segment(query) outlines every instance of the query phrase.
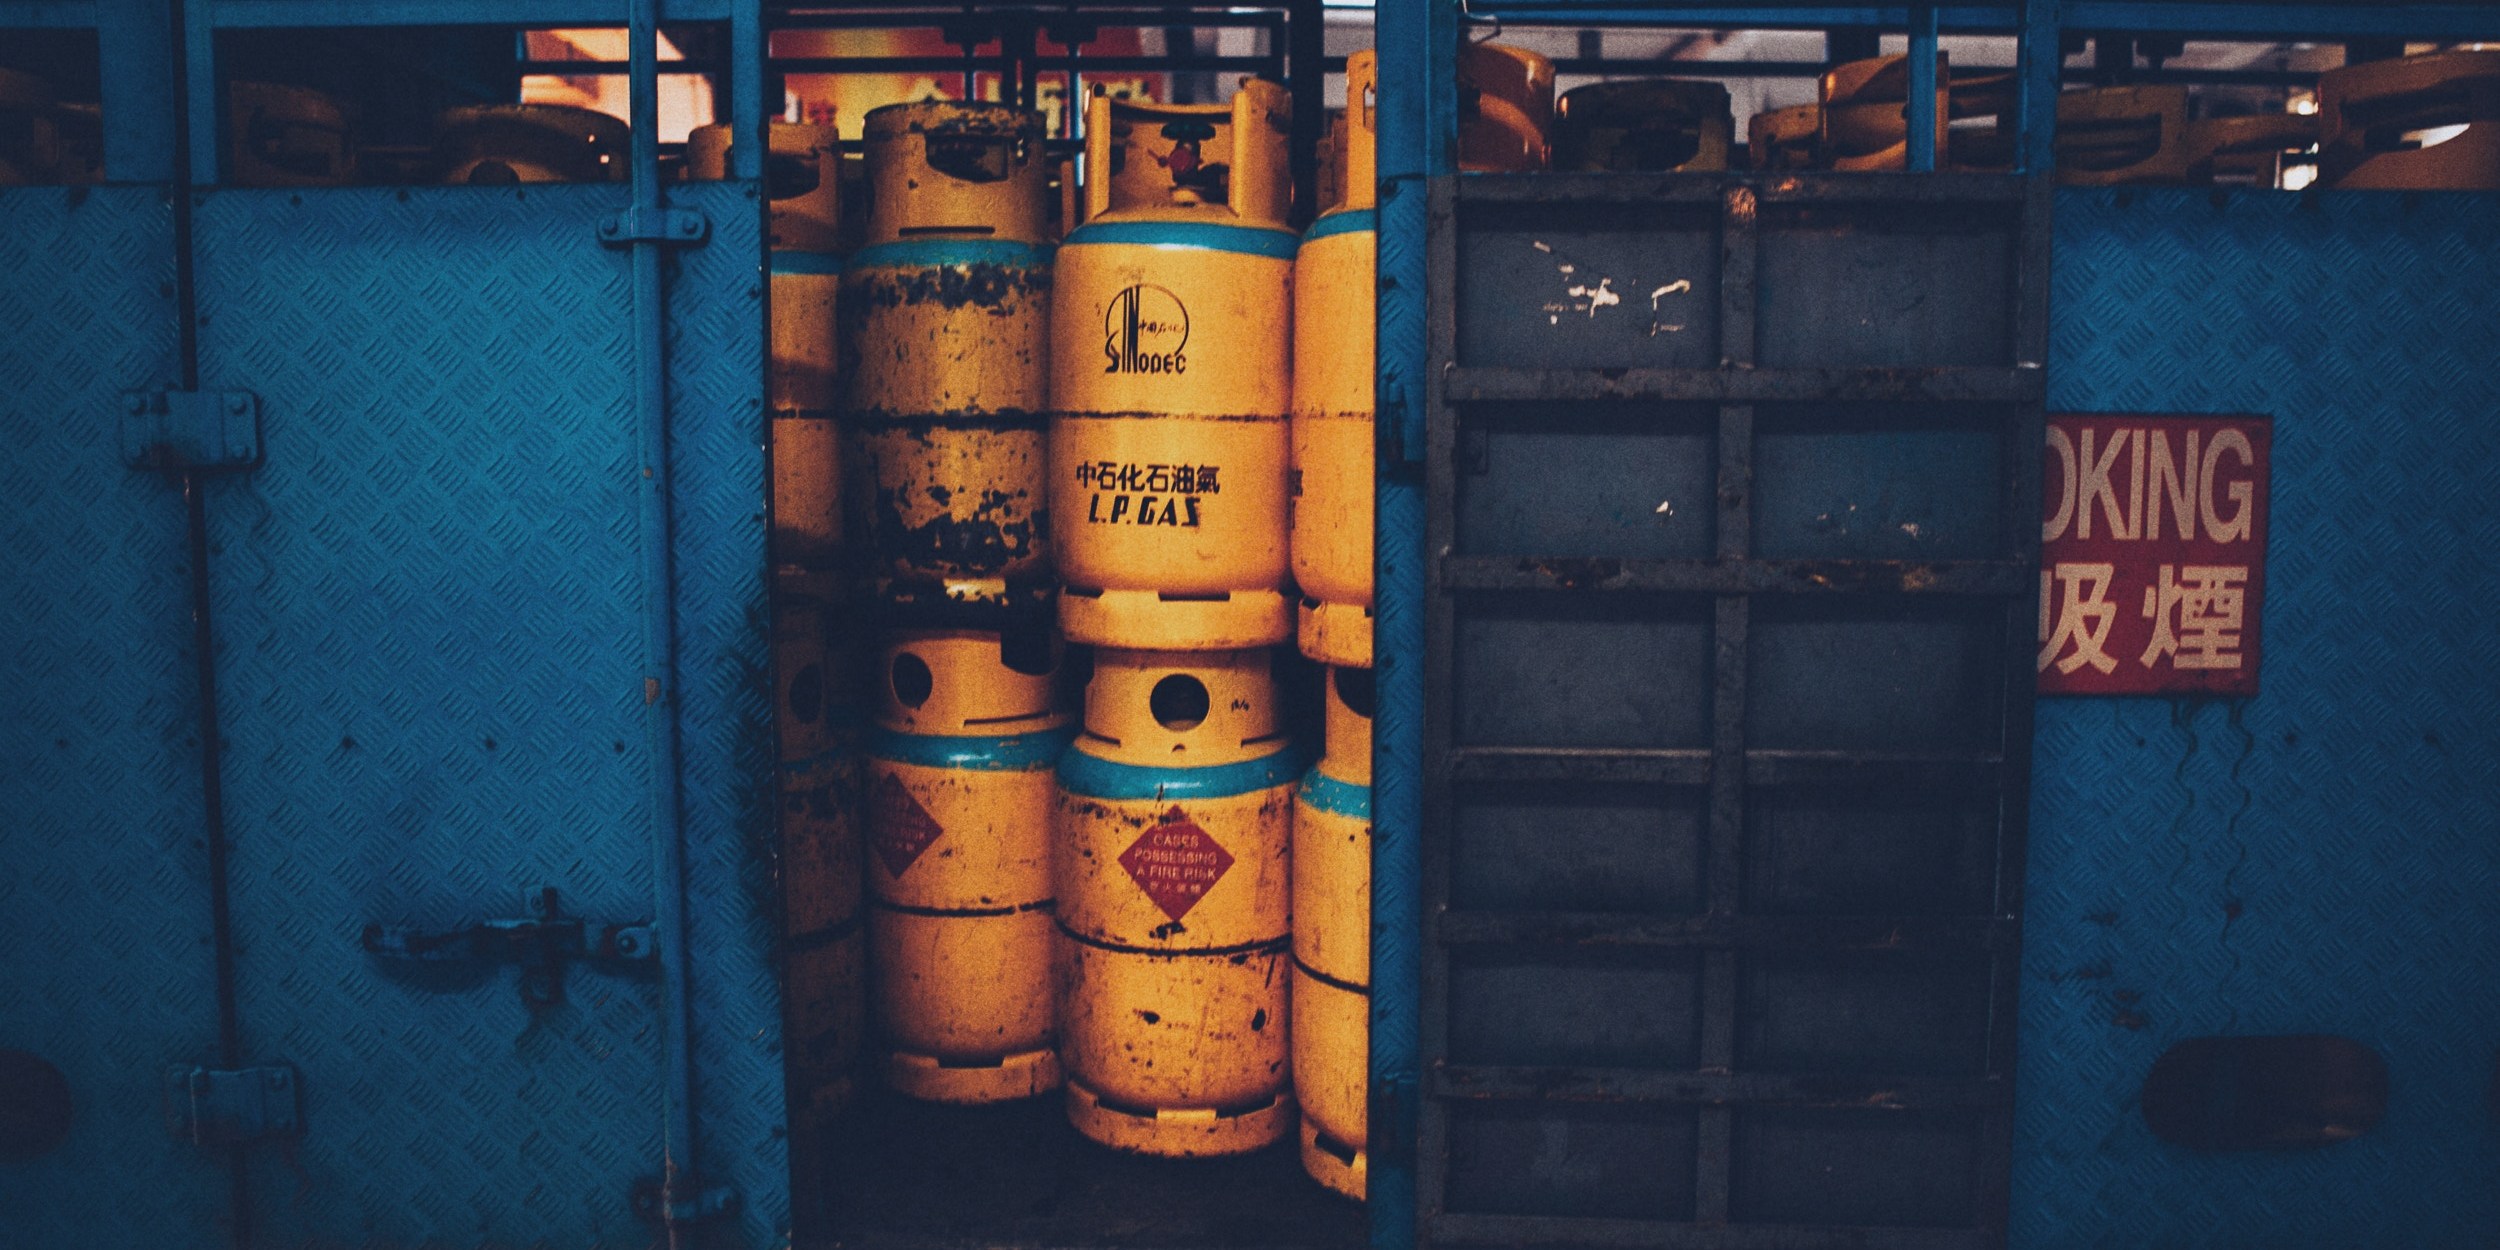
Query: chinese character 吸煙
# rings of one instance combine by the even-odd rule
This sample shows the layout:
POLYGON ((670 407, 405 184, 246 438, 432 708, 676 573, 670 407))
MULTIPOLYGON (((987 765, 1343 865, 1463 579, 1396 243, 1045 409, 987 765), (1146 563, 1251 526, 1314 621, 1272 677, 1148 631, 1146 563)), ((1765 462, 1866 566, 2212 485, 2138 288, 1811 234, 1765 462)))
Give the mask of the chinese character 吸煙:
POLYGON ((2059 563, 2041 573, 2039 636, 2043 643, 2035 667, 2044 671, 2054 662, 2060 673, 2072 673, 2087 664, 2105 675, 2114 669, 2116 662, 2105 650, 2117 609, 2106 597, 2115 567, 2108 563, 2059 563))
POLYGON ((2157 585, 2145 589, 2141 614, 2153 621, 2153 633, 2138 662, 2149 669, 2162 657, 2169 656, 2173 668, 2185 670, 2240 669, 2247 566, 2199 565, 2160 565, 2157 585))

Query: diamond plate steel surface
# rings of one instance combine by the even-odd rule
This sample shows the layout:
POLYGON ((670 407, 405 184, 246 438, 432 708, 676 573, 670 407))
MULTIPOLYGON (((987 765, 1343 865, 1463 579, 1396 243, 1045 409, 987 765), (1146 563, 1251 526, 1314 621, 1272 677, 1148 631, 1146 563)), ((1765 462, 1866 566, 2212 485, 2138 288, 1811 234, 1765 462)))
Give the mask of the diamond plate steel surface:
POLYGON ((704 212, 711 224, 711 243, 679 254, 670 285, 670 362, 678 590, 681 762, 685 776, 688 906, 694 1027, 695 1123, 703 1174, 738 1190, 741 1206, 701 1238, 715 1247, 760 1248, 788 1243, 791 1210, 781 1043, 782 1005, 775 959, 780 923, 766 577, 767 419, 763 404, 765 278, 762 209, 751 184, 712 183, 671 189, 672 203, 704 212))
MULTIPOLYGON (((629 258, 595 243, 594 223, 623 202, 617 187, 208 193, 197 214, 203 387, 250 389, 261 396, 266 465, 211 494, 238 972, 246 1052, 302 1068, 307 1133, 288 1157, 255 1161, 254 1202, 260 1244, 643 1246, 652 1234, 628 1209, 629 1183, 658 1173, 663 1074, 651 973, 574 966, 561 1005, 530 1008, 510 967, 389 967, 358 946, 366 922, 442 927, 520 912, 523 891, 553 885, 567 913, 605 921, 653 915, 640 645, 629 258)), ((758 898, 766 891, 761 601, 763 473, 755 228, 739 187, 714 186, 684 197, 713 212, 714 238, 675 265, 672 346, 688 880, 702 1132, 750 1203, 728 1244, 767 1245, 780 1218, 778 1015, 758 898)))
POLYGON ((2244 702, 2046 699, 2040 704, 2030 853, 2012 1244, 2019 1246, 2488 1246, 2500 1224, 2500 1138, 2485 1109, 2500 1025, 2500 848, 2491 819, 2500 780, 2500 705, 2490 695, 2500 663, 2500 584, 2488 567, 2500 530, 2488 501, 2500 452, 2500 288, 2500 196, 2346 193, 2315 195, 2065 192, 2057 204, 2052 410, 2273 413, 2276 423, 2264 693, 2244 702), (2137 1108, 2142 1080, 2165 1048, 2199 1034, 2342 1033, 2378 1050, 2390 1067, 2390 1107, 2376 1131, 2340 1145, 2300 1152, 2195 1154, 2152 1138, 2137 1108))
POLYGON ((160 189, 0 191, 0 424, 11 450, 0 462, 0 497, 8 498, 0 572, 0 630, 13 652, 0 676, 0 888, 0 1047, 29 1050, 64 1070, 75 1102, 73 1129, 61 1148, 32 1161, 0 1162, 0 1244, 60 1248, 222 1246, 226 1176, 213 1160, 168 1135, 161 1086, 167 1065, 216 1061, 217 1029, 197 755, 183 502, 168 480, 124 467, 116 441, 116 392, 177 381, 171 214, 160 189))

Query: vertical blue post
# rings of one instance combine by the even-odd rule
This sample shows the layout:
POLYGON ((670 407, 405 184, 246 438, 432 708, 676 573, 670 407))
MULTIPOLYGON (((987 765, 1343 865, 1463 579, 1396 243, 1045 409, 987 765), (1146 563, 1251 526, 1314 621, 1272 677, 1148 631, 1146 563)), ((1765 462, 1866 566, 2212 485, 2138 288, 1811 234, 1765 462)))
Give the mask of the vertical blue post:
POLYGON ((766 88, 766 35, 763 25, 761 0, 733 0, 730 15, 730 76, 732 87, 730 118, 732 129, 729 176, 735 180, 754 181, 763 178, 769 142, 764 95, 766 88))
POLYGON ((639 462, 639 544, 643 562, 642 585, 645 725, 649 753, 655 902, 654 927, 661 981, 661 1040, 666 1066, 660 1213, 671 1250, 687 1245, 686 1218, 694 1212, 703 1189, 695 1157, 688 932, 685 910, 684 825, 677 712, 682 702, 678 686, 663 270, 658 233, 664 204, 658 170, 657 46, 660 0, 632 0, 629 21, 631 195, 628 219, 640 225, 632 250, 634 366, 639 462))
POLYGON ((179 51, 185 62, 185 109, 191 186, 209 186, 219 181, 220 106, 215 71, 213 7, 207 0, 174 0, 182 6, 184 47, 179 51))
POLYGON ((1380 452, 1376 511, 1375 718, 1369 1204, 1371 1243, 1375 1250, 1403 1250, 1416 1242, 1417 1122, 1420 1088, 1420 1010, 1423 927, 1421 850, 1425 744, 1426 498, 1422 463, 1426 448, 1428 331, 1431 290, 1429 180, 1451 175, 1456 130, 1454 81, 1459 16, 1451 0, 1379 0, 1376 33, 1380 72, 1376 410, 1380 452))
POLYGON ((172 68, 172 12, 161 0, 99 0, 95 9, 101 78, 101 119, 104 130, 105 179, 115 184, 172 182, 176 163, 173 118, 183 102, 174 98, 172 68))
POLYGON ((1938 120, 1937 100, 1938 16, 1935 5, 1913 5, 1909 12, 1908 64, 1909 84, 1906 106, 1907 138, 1907 169, 1913 172, 1929 172, 1937 168, 1938 156, 1935 132, 1938 120))
POLYGON ((2060 87, 2062 21, 2059 0, 2023 0, 2019 35, 2016 116, 2017 135, 2016 168, 2018 173, 2046 175, 2054 166, 2055 106, 2060 87))

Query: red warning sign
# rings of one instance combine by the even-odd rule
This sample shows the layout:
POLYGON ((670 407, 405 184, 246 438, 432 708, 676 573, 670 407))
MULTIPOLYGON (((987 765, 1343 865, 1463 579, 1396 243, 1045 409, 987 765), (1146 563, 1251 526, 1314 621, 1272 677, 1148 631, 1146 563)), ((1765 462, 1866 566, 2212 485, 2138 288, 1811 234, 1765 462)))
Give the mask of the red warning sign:
POLYGON ((906 786, 892 773, 883 774, 871 800, 869 837, 891 875, 899 878, 944 831, 906 786))
POLYGON ((2052 414, 2047 426, 2042 566, 2039 574, 2037 688, 2042 695, 2211 695, 2245 697, 2257 694, 2267 534, 2271 420, 2262 416, 2167 416, 2112 414, 2052 414))
POLYGON ((1176 806, 1166 812, 1159 823, 1145 831, 1118 859, 1124 870, 1171 920, 1179 922, 1231 867, 1235 858, 1176 806))

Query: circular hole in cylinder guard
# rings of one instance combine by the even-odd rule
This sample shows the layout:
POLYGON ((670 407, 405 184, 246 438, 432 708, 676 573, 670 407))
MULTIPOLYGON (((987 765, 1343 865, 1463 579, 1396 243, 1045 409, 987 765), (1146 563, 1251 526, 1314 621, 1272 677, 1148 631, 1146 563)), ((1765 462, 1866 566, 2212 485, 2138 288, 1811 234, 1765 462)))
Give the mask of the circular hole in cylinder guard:
POLYGON ((1209 692, 1203 682, 1196 677, 1184 674, 1172 674, 1158 681, 1150 692, 1149 707, 1154 718, 1165 728, 1176 732, 1193 729, 1203 723, 1210 708, 1209 692))
POLYGON ((1367 720, 1373 719, 1375 704, 1375 682, 1373 669, 1364 668, 1341 668, 1333 669, 1333 678, 1338 696, 1355 715, 1367 720))
POLYGON ((915 708, 922 706, 933 692, 933 674, 926 662, 913 653, 903 652, 894 657, 890 670, 890 683, 896 699, 905 706, 915 708))

